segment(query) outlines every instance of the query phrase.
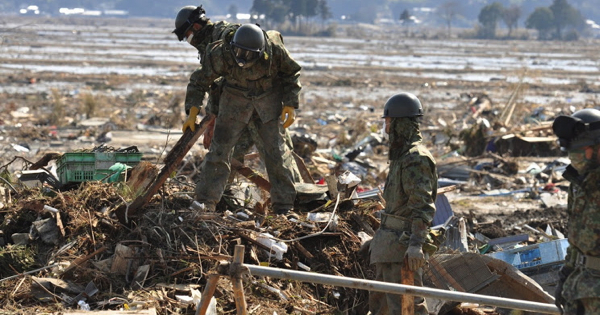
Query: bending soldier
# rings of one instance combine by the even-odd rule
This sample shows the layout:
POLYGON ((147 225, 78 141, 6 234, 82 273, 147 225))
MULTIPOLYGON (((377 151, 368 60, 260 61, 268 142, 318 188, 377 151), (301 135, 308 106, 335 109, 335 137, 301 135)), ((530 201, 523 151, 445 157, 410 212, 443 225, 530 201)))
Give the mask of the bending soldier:
POLYGON ((214 137, 208 153, 202 163, 196 187, 196 199, 205 204, 207 209, 213 211, 223 192, 230 169, 231 151, 246 128, 256 130, 250 134, 254 142, 262 146, 259 152, 265 164, 271 185, 271 200, 273 209, 278 213, 285 214, 292 210, 296 194, 291 164, 295 165, 291 151, 284 141, 285 128, 292 124, 295 118, 295 110, 299 105, 299 93, 301 88, 299 77, 301 68, 292 58, 284 46, 282 36, 276 31, 263 32, 257 25, 247 24, 239 27, 230 42, 220 40, 210 44, 202 60, 198 75, 190 78, 186 95, 185 108, 189 116, 183 127, 184 132, 187 128, 193 129, 205 94, 215 80, 222 77, 224 81, 214 131, 214 137), (283 124, 279 121, 280 116, 283 124))

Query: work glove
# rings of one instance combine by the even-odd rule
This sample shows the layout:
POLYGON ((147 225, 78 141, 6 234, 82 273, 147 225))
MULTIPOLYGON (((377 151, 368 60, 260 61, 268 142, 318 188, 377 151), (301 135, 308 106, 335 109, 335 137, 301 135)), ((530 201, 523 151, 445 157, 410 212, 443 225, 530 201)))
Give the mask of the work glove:
POLYGON ((196 118, 199 112, 199 108, 194 106, 190 108, 188 117, 186 121, 184 123, 182 127, 182 130, 185 134, 186 129, 189 128, 194 133, 195 129, 196 118))
POLYGON ((564 312, 563 308, 567 301, 566 300, 562 295, 563 286, 565 281, 570 274, 572 273, 573 269, 573 268, 566 265, 565 265, 559 270, 558 274, 559 278, 557 285, 555 289, 555 304, 562 314, 564 314, 564 312))
POLYGON ((281 120, 283 121, 283 126, 284 128, 288 128, 295 120, 295 108, 291 106, 284 106, 283 109, 281 116, 281 120))
POLYGON ((408 265, 410 270, 412 271, 416 271, 420 268, 425 264, 425 256, 424 254, 421 246, 412 245, 408 247, 408 248, 405 255, 405 260, 408 265))
POLYGON ((203 137, 204 135, 203 142, 203 146, 207 149, 209 149, 214 134, 214 130, 215 126, 216 116, 212 115, 212 116, 208 123, 207 127, 204 132, 203 137))
POLYGON ((372 239, 371 239, 369 240, 368 240, 362 244, 358 252, 358 255, 365 258, 367 261, 369 258, 370 244, 371 246, 372 239))

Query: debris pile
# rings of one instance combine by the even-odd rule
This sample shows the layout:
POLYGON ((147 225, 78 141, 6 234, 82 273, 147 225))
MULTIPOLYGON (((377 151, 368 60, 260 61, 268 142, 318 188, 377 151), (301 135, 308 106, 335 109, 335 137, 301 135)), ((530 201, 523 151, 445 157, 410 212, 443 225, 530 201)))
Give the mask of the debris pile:
MULTIPOLYGON (((378 215, 384 204, 379 193, 386 174, 384 168, 377 166, 386 162, 386 140, 368 126, 360 132, 347 131, 361 129, 357 127, 344 129, 352 137, 338 136, 338 142, 326 150, 315 149, 314 143, 323 140, 307 140, 305 136, 295 143, 307 164, 307 169, 316 183, 298 184, 300 194, 294 216, 273 216, 269 208, 268 193, 255 182, 263 170, 260 161, 251 155, 247 161, 254 169, 247 178, 239 175, 229 186, 215 213, 202 213, 192 199, 194 175, 203 156, 196 154, 188 155, 175 173, 132 219, 124 222, 115 214, 119 206, 131 204, 148 186, 144 179, 152 177, 164 166, 143 162, 134 168, 121 169, 124 174, 117 182, 84 181, 67 189, 55 189, 46 183, 31 187, 24 184, 8 170, 21 161, 24 170, 35 164, 23 158, 14 160, 1 168, 4 179, 0 253, 2 263, 0 285, 7 294, 2 301, 5 308, 14 311, 26 307, 55 311, 74 309, 108 310, 153 308, 161 314, 176 313, 193 314, 209 275, 216 269, 220 261, 231 260, 235 245, 246 245, 245 263, 335 275, 369 279, 375 278, 362 246, 379 226, 378 215)), ((557 160, 542 166, 532 163, 524 170, 516 158, 488 153, 474 158, 447 157, 439 160, 440 195, 434 229, 446 231, 445 245, 430 262, 428 284, 434 287, 492 294, 494 287, 502 286, 506 277, 521 284, 529 294, 514 297, 550 303, 552 298, 509 262, 499 268, 497 260, 481 264, 482 254, 517 249, 523 245, 554 240, 564 233, 564 216, 560 209, 564 199, 562 187, 555 172, 565 164, 557 160), (546 200, 546 209, 502 214, 495 220, 488 214, 454 215, 448 200, 454 194, 468 195, 472 198, 546 200), (452 286, 457 262, 445 264, 458 259, 468 260, 492 276, 471 279, 469 285, 452 286), (441 278, 432 271, 446 270, 441 278)), ((368 292, 329 286, 261 278, 244 281, 249 310, 259 314, 289 313, 326 314, 341 312, 352 314, 367 314, 368 292)), ((222 280, 217 287, 215 307, 218 313, 232 312, 235 308, 231 284, 222 280)), ((442 314, 460 305, 438 301, 437 307, 442 314)), ((505 297, 513 297, 515 290, 504 289, 505 297)), ((327 123, 318 134, 328 134, 327 123)), ((332 124, 334 129, 340 129, 340 124, 332 124)))

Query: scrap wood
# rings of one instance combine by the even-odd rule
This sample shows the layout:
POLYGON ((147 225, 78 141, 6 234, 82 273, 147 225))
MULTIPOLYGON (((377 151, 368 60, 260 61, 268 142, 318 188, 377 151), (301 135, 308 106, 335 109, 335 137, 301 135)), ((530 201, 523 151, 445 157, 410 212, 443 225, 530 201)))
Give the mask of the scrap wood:
POLYGON ((107 250, 107 246, 102 246, 102 247, 88 255, 80 257, 71 262, 71 263, 62 273, 63 275, 69 272, 78 266, 89 260, 95 256, 107 250))
POLYGON ((452 191, 456 190, 458 187, 456 185, 452 185, 450 186, 442 187, 437 189, 437 194, 439 195, 452 191))
POLYGON ((292 150, 292 155, 293 155, 299 171, 302 178, 305 183, 309 183, 314 184, 315 182, 310 173, 303 160, 298 154, 293 151, 292 150))
POLYGON ((250 168, 245 166, 240 162, 232 157, 231 162, 231 167, 239 173, 255 184, 262 189, 266 191, 270 191, 271 185, 269 181, 263 177, 258 173, 250 168))
POLYGON ((23 275, 27 275, 39 272, 40 271, 41 271, 59 266, 61 264, 53 264, 51 265, 33 270, 27 272, 19 273, 15 275, 0 279, 0 283, 1 282, 19 277, 23 275))
MULTIPOLYGON (((414 296, 403 294, 405 295, 401 295, 401 307, 402 311, 401 314, 414 315, 414 296)), ((410 270, 408 263, 405 261, 401 269, 401 284, 412 286, 414 285, 414 272, 410 270)))
POLYGON ((375 231, 367 221, 366 223, 362 216, 358 215, 358 214, 354 212, 351 214, 351 218, 370 236, 373 236, 375 233, 375 231))
POLYGON ((145 193, 139 196, 130 204, 121 204, 116 208, 115 213, 120 222, 124 224, 128 224, 129 218, 133 216, 138 212, 140 208, 147 204, 154 195, 171 175, 180 164, 187 153, 206 129, 211 118, 211 115, 206 115, 199 124, 195 124, 195 131, 188 131, 184 133, 165 158, 164 161, 165 166, 161 170, 151 186, 147 189, 145 193))
POLYGON ((245 234, 238 230, 234 230, 233 232, 237 235, 241 237, 243 239, 261 248, 270 252, 272 250, 269 247, 259 242, 253 238, 245 234))
POLYGON ((294 242, 293 245, 296 250, 303 255, 306 259, 310 260, 314 259, 314 255, 307 250, 300 242, 294 242))
POLYGON ((40 159, 29 167, 29 170, 36 170, 41 168, 46 167, 51 160, 55 160, 61 157, 61 155, 62 154, 53 152, 54 153, 47 153, 40 159))

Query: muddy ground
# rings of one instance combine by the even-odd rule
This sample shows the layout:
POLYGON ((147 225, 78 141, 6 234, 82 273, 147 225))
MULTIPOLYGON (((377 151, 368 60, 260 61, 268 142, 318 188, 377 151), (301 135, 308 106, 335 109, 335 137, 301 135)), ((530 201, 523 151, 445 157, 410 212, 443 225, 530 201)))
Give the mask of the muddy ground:
MULTIPOLYGON (((561 156, 549 155, 547 150, 526 157, 481 155, 464 156, 466 143, 461 141, 458 135, 478 122, 473 113, 479 105, 470 103, 474 95, 486 94, 498 116, 485 116, 495 125, 491 134, 500 137, 509 134, 539 137, 552 136, 548 124, 557 114, 598 105, 600 88, 600 60, 597 53, 600 42, 587 39, 575 42, 495 41, 465 40, 436 36, 436 30, 425 30, 413 37, 398 36, 402 31, 365 25, 339 26, 336 38, 285 37, 286 48, 303 67, 301 105, 290 131, 297 136, 308 136, 318 145, 303 154, 315 181, 334 174, 344 162, 334 159, 357 148, 361 140, 378 138, 382 133, 381 111, 386 99, 399 91, 409 91, 419 96, 426 110, 423 125, 425 139, 440 166, 461 165, 472 167, 485 162, 492 163, 494 168, 473 176, 446 195, 455 213, 477 223, 494 222, 484 234, 492 238, 518 233, 517 227, 526 222, 535 228, 549 223, 564 230, 564 194, 555 193, 558 205, 547 208, 536 193, 493 194, 494 190, 532 188, 534 192, 550 181, 562 189, 566 185, 559 176, 541 178, 527 169, 535 163, 543 168, 561 156), (507 172, 494 169, 513 163, 517 171, 507 172), (511 104, 515 107, 507 116, 511 104)), ((188 77, 198 62, 194 49, 171 34, 173 21, 142 19, 22 18, 0 17, 0 140, 2 151, 0 165, 14 173, 28 163, 9 163, 16 156, 35 162, 46 153, 90 149, 109 137, 107 145, 116 148, 136 145, 144 155, 143 160, 158 164, 181 135, 180 127, 185 117, 182 104, 188 77)), ((369 167, 361 176, 360 189, 368 190, 382 184, 386 173, 385 142, 376 144, 359 157, 369 167)), ((364 295, 343 291, 343 300, 336 309, 364 310, 364 295)), ((331 248, 324 260, 358 249, 355 235, 347 247, 344 242, 328 247, 321 241, 315 248, 331 248)), ((188 161, 197 162, 207 151, 199 144, 192 148, 188 161)), ((166 203, 177 210, 187 207, 173 194, 166 203)), ((350 262, 337 261, 333 266, 344 265, 352 275, 362 274, 350 262)), ((116 204, 107 188, 97 195, 99 199, 116 204)), ((109 281, 99 274, 87 274, 86 279, 93 278, 106 285, 109 281)), ((315 268, 328 273, 341 272, 330 266, 315 268)), ((248 165, 260 169, 260 161, 251 158, 248 165)), ((181 185, 173 191, 193 191, 189 186, 181 185)), ((3 216, 15 209, 5 202, 3 216)), ((326 306, 319 314, 332 311, 326 306)), ((194 184, 188 169, 189 183, 194 184)))

